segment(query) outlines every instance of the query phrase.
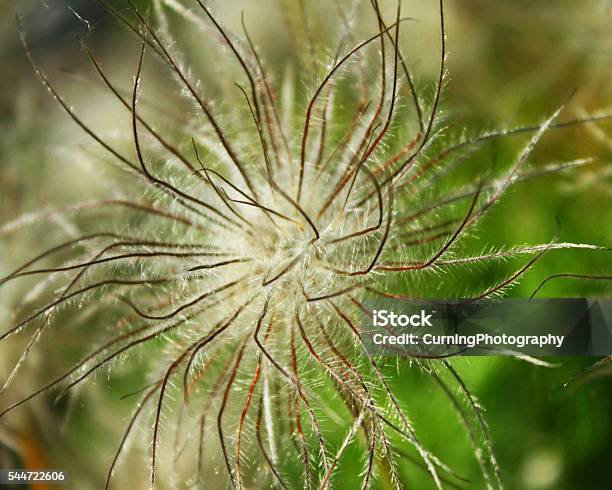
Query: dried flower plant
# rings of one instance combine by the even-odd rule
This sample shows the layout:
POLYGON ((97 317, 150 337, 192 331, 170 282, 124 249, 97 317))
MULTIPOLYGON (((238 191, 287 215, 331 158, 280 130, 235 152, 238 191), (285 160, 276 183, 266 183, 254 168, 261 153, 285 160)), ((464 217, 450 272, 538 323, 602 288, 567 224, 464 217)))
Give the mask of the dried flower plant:
MULTIPOLYGON (((553 129, 607 120, 608 114, 562 121, 566 101, 540 124, 491 132, 457 142, 442 116, 446 53, 444 5, 439 1, 440 54, 438 76, 431 97, 419 92, 401 48, 402 27, 406 21, 398 1, 394 19, 385 19, 377 0, 369 1, 375 30, 362 41, 356 40, 348 9, 334 1, 342 34, 332 56, 324 57, 307 19, 294 34, 303 81, 314 80, 304 109, 298 104, 291 75, 272 76, 244 22, 241 37, 229 33, 202 0, 191 10, 172 0, 155 0, 151 12, 134 6, 122 11, 102 1, 111 14, 141 41, 133 87, 128 93, 115 84, 87 45, 82 46, 101 82, 131 119, 131 148, 121 148, 78 115, 34 59, 21 28, 24 47, 39 78, 66 113, 122 170, 115 186, 126 194, 118 198, 78 203, 55 214, 102 213, 102 217, 82 220, 79 234, 37 255, 0 281, 0 286, 26 276, 43 277, 31 298, 37 305, 1 336, 30 335, 26 348, 0 390, 2 398, 42 336, 63 336, 57 317, 67 318, 91 304, 109 322, 108 337, 63 374, 2 410, 0 418, 43 393, 57 390, 60 397, 108 367, 111 373, 128 359, 149 372, 149 384, 128 398, 140 397, 108 471, 107 489, 128 444, 150 412, 150 487, 165 479, 182 460, 190 460, 193 486, 201 487, 207 462, 219 457, 233 489, 259 484, 287 488, 332 488, 344 454, 354 446, 362 457, 362 473, 354 476, 354 487, 369 488, 379 481, 401 489, 396 459, 409 457, 428 471, 436 488, 461 479, 422 443, 407 411, 391 386, 387 365, 364 348, 358 329, 366 297, 420 298, 431 293, 422 286, 446 271, 526 257, 524 263, 511 274, 470 293, 473 298, 499 296, 511 287, 549 250, 571 248, 598 250, 598 245, 552 242, 474 253, 463 241, 511 186, 525 180, 589 164, 590 157, 530 170, 525 163, 544 134, 553 129), (242 102, 208 100, 189 68, 168 21, 167 8, 217 41, 227 53, 218 65, 237 64, 242 77, 232 85, 242 102), (194 119, 179 125, 169 116, 145 117, 143 67, 149 59, 165 67, 195 112, 194 119), (457 170, 469 164, 471 155, 489 141, 529 134, 528 141, 501 173, 486 168, 462 182, 457 170), (344 427, 344 440, 329 442, 330 424, 344 427), (301 467, 299 479, 288 469, 301 467), (218 445, 208 445, 216 431, 218 445)), ((501 475, 481 407, 449 359, 406 359, 425 371, 448 397, 464 425, 487 488, 502 488, 501 475)), ((3 231, 49 218, 41 213, 4 225, 3 231)), ((585 279, 610 278, 584 274, 585 279)))

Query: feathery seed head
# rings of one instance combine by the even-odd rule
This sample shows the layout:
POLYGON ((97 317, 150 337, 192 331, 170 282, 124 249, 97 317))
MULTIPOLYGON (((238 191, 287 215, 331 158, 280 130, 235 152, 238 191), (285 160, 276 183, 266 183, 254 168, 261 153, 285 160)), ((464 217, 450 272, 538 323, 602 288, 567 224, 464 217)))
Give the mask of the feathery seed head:
MULTIPOLYGON (((525 169, 525 161, 545 131, 555 126, 564 105, 540 126, 500 131, 450 144, 442 125, 440 104, 445 75, 446 42, 443 2, 439 2, 440 38, 439 70, 433 97, 421 97, 401 48, 402 14, 399 1, 393 19, 384 18, 376 0, 370 1, 374 29, 368 38, 355 39, 345 11, 339 8, 339 21, 345 28, 331 61, 318 59, 315 35, 306 21, 302 28, 303 81, 325 69, 311 88, 303 111, 295 107, 290 75, 276 87, 267 72, 266 61, 246 29, 239 39, 228 33, 202 0, 190 11, 174 0, 154 1, 154 16, 131 5, 127 13, 108 5, 109 11, 141 41, 137 67, 130 93, 118 89, 88 48, 84 47, 101 82, 123 108, 131 126, 129 151, 121 150, 78 116, 27 51, 40 78, 69 116, 123 169, 127 196, 76 206, 69 211, 109 210, 105 219, 84 221, 82 233, 40 255, 2 280, 0 285, 26 275, 44 274, 61 285, 58 293, 6 333, 30 332, 31 343, 1 391, 5 391, 38 338, 54 327, 52 312, 88 302, 119 319, 106 340, 69 370, 34 394, 61 387, 63 393, 119 359, 141 351, 140 365, 150 375, 110 468, 107 486, 130 437, 148 409, 152 413, 150 482, 191 453, 194 483, 210 458, 225 468, 228 481, 237 489, 263 478, 272 486, 331 488, 341 459, 349 446, 358 445, 363 458, 362 489, 379 477, 400 488, 395 459, 405 447, 414 452, 437 486, 453 473, 422 445, 405 410, 390 386, 381 363, 364 349, 358 330, 365 295, 401 297, 387 285, 458 266, 492 262, 528 254, 532 259, 501 282, 486 285, 473 296, 482 298, 501 293, 517 281, 549 249, 579 246, 554 243, 471 256, 461 249, 461 240, 513 183, 535 176, 525 169), (166 8, 211 34, 227 51, 221 64, 234 63, 242 71, 232 90, 241 103, 214 104, 204 96, 171 36, 166 8), (450 190, 444 179, 486 141, 520 133, 530 134, 527 144, 499 177, 488 172, 450 190), (147 85, 142 66, 152 58, 162 63, 195 112, 195 121, 153 120, 147 110, 147 85), (60 252, 71 252, 71 259, 52 268, 36 269, 38 262, 60 252), (329 419, 345 428, 342 440, 329 443, 329 419), (290 481, 288 468, 297 461, 303 468, 300 481, 290 481), (216 459, 203 446, 216 433, 216 459), (330 409, 329 398, 340 399, 340 408, 330 409), (156 129, 163 123, 175 126, 173 132, 156 129)), ((466 398, 453 401, 474 419, 465 421, 488 488, 501 487, 500 475, 481 410, 449 362, 421 366, 442 385, 438 367, 449 372, 466 398)), ((0 416, 28 401, 29 397, 8 407, 0 416)))

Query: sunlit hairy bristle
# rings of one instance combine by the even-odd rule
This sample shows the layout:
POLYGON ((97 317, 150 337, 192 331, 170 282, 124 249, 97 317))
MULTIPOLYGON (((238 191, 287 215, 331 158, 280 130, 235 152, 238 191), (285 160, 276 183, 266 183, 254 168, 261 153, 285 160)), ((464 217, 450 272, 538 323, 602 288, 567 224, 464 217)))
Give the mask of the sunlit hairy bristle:
MULTIPOLYGON (((132 6, 126 11, 105 7, 140 43, 133 84, 127 92, 109 78, 97 57, 83 44, 95 74, 130 119, 129 150, 105 139, 71 107, 33 58, 22 30, 25 49, 40 79, 69 116, 123 170, 121 186, 130 196, 73 205, 65 214, 105 210, 103 219, 84 221, 82 235, 52 247, 1 280, 0 285, 27 275, 51 278, 44 288, 57 287, 53 297, 2 335, 31 334, 29 344, 3 387, 3 395, 40 337, 54 333, 54 314, 94 304, 116 322, 107 339, 63 375, 3 410, 0 417, 48 390, 68 391, 104 368, 133 357, 149 371, 150 383, 125 400, 139 399, 108 472, 107 488, 136 429, 144 424, 150 447, 150 487, 180 466, 194 485, 202 484, 205 467, 222 466, 229 483, 237 489, 256 484, 287 488, 333 488, 340 461, 348 447, 358 446, 363 470, 357 477, 361 488, 369 488, 378 477, 400 489, 395 458, 407 454, 429 473, 435 485, 460 478, 424 446, 388 382, 382 363, 365 349, 358 331, 366 297, 407 297, 393 288, 400 281, 416 281, 460 267, 527 257, 515 272, 470 294, 474 299, 500 295, 515 284, 548 250, 564 248, 600 249, 596 245, 555 242, 474 253, 462 248, 462 240, 513 184, 541 175, 590 163, 590 158, 557 164, 536 172, 524 164, 539 140, 550 129, 609 119, 607 113, 571 121, 559 121, 568 99, 539 124, 487 133, 473 139, 451 140, 440 112, 445 78, 446 39, 443 1, 439 0, 439 66, 433 94, 420 93, 400 47, 405 14, 399 1, 393 18, 383 17, 377 0, 370 1, 370 36, 358 41, 352 30, 351 10, 334 1, 342 34, 324 59, 320 39, 306 22, 294 33, 295 42, 303 42, 297 79, 309 85, 306 105, 295 103, 295 79, 288 70, 272 75, 243 18, 243 33, 230 34, 202 0, 191 11, 172 1, 156 0, 150 12, 132 6), (203 94, 172 35, 167 13, 196 26, 226 49, 218 70, 230 64, 240 70, 239 79, 223 81, 234 90, 240 103, 213 104, 203 94), (163 64, 175 80, 176 92, 188 100, 195 114, 189 126, 167 133, 156 128, 173 121, 157 121, 141 108, 149 92, 143 66, 152 61, 163 64), (526 134, 527 142, 502 172, 488 171, 451 189, 441 184, 465 156, 487 141, 526 134), (38 263, 69 252, 70 259, 53 267, 36 269, 38 263), (346 426, 342 441, 328 439, 330 424, 346 426), (297 464, 302 468, 301 481, 291 481, 287 468, 297 464), (331 395, 342 401, 334 410, 326 401, 331 395), (206 443, 216 433, 217 445, 206 443)), ((488 488, 502 488, 500 473, 480 407, 450 362, 421 359, 417 364, 447 391, 464 422, 488 488)), ((4 231, 46 218, 42 214, 4 225, 4 231)), ((303 15, 303 1, 286 18, 303 15)), ((408 297, 420 298, 424 293, 415 288, 408 297)))

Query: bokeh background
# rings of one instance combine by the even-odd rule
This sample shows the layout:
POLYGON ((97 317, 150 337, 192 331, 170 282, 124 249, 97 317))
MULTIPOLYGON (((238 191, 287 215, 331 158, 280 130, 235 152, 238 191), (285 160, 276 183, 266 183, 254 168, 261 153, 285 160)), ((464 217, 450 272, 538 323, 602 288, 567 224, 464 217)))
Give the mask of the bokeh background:
MULTIPOLYGON (((22 215, 90 199, 113 192, 99 179, 96 160, 86 158, 89 141, 53 102, 35 76, 19 43, 14 14, 22 14, 35 56, 82 117, 110 136, 129 123, 98 86, 75 37, 84 37, 116 79, 128 89, 137 57, 137 44, 95 2, 88 0, 5 1, 0 19, 0 266, 0 277, 51 242, 54 237, 35 226, 11 226, 22 215)), ((446 117, 457 131, 475 135, 487 130, 539 123, 578 89, 562 119, 612 111, 612 4, 607 0, 555 1, 447 0, 448 78, 443 103, 446 117)), ((556 368, 544 368, 506 358, 463 358, 455 364, 484 407, 507 489, 596 489, 612 487, 612 377, 604 369, 564 389, 564 382, 597 359, 562 358, 556 368)), ((486 219, 487 236, 474 238, 493 246, 547 242, 557 232, 561 240, 608 245, 612 243, 612 123, 601 123, 550 131, 528 160, 533 167, 584 157, 596 157, 594 164, 517 185, 486 219)), ((141 372, 125 368, 110 389, 102 377, 95 386, 54 404, 52 394, 0 422, 0 467, 70 468, 71 488, 97 488, 95 482, 102 482, 117 440, 116 430, 124 425, 130 406, 118 398, 143 383, 141 372)), ((406 402, 423 441, 471 483, 458 483, 462 488, 484 488, 473 454, 446 399, 419 370, 404 366, 389 373, 400 398, 406 402)), ((216 12, 225 25, 238 30, 242 10, 267 62, 281 73, 297 56, 276 0, 214 2, 216 12)), ((421 88, 432 90, 440 51, 436 1, 403 1, 403 11, 416 19, 403 32, 404 50, 421 88)), ((560 251, 549 254, 510 294, 519 297, 528 296, 546 276, 559 272, 609 274, 612 267, 609 255, 586 251, 560 251)), ((43 384, 49 374, 68 366, 84 337, 65 337, 47 346, 46 354, 34 356, 16 384, 16 392, 24 394, 43 384)), ((549 283, 542 296, 610 297, 609 283, 563 280, 549 283)), ((20 302, 34 283, 0 289, 0 327, 8 328, 20 302)), ((338 28, 328 13, 331 2, 305 0, 309 21, 321 38, 338 28)), ((509 138, 489 144, 473 157, 485 163, 508 160, 525 140, 509 138)), ((425 471, 407 460, 400 464, 407 488, 430 489, 432 485, 425 471)), ((464 273, 464 288, 517 266, 512 262, 464 273)), ((0 374, 8 373, 21 345, 18 339, 0 344, 0 374)), ((211 63, 206 41, 187 35, 195 68, 211 63)), ((373 30, 374 20, 365 5, 357 8, 356 36, 373 30)), ((211 471, 208 489, 224 488, 222 477, 211 471)), ((132 488, 146 488, 138 473, 124 480, 132 488)), ((358 470, 348 459, 340 470, 348 475, 358 470)), ((59 230, 72 225, 53 216, 59 230)), ((392 10, 393 1, 381 4, 392 10)))

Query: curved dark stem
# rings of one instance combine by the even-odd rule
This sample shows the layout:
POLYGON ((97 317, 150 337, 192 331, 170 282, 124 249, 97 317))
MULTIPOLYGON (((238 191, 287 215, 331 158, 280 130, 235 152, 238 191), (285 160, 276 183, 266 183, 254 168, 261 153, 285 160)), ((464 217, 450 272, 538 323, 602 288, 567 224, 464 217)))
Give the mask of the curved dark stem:
POLYGON ((147 403, 159 388, 161 384, 161 380, 156 382, 154 386, 148 391, 139 404, 133 414, 124 433, 107 474, 105 485, 105 490, 110 488, 111 479, 115 468, 118 462, 121 453, 126 443, 132 429, 135 424, 137 419, 147 403))
POLYGON ((469 389, 459 374, 451 364, 447 360, 443 360, 442 363, 449 372, 450 372, 464 394, 470 407, 475 415, 486 445, 489 455, 489 460, 494 472, 498 488, 502 489, 501 478, 501 473, 497 462, 493 445, 490 434, 482 414, 482 409, 478 405, 469 389))
POLYGON ((199 162, 201 166, 206 177, 206 181, 211 185, 214 191, 223 203, 235 217, 239 219, 242 223, 246 225, 248 229, 244 229, 244 233, 250 236, 252 236, 253 227, 251 223, 229 203, 229 199, 226 197, 227 195, 223 190, 223 189, 217 186, 210 177, 207 170, 202 163, 200 159, 195 140, 192 139, 192 142, 197 161, 199 162))
POLYGON ((232 488, 236 488, 236 483, 234 473, 233 473, 226 447, 223 433, 222 420, 229 396, 229 394, 234 382, 240 365, 243 358, 246 345, 246 338, 242 346, 238 351, 235 363, 230 373, 230 376, 224 392, 221 405, 218 414, 217 421, 217 425, 221 447, 226 467, 232 484, 232 488))
MULTIPOLYGON (((397 222, 398 225, 403 225, 410 222, 423 215, 460 200, 473 197, 477 190, 477 188, 474 189, 453 194, 451 196, 418 209, 411 214, 398 219, 397 222)), ((515 176, 513 182, 516 183, 523 182, 566 169, 570 164, 556 166, 552 169, 538 170, 531 172, 526 172, 515 176)), ((488 191, 494 189, 495 184, 490 184, 483 186, 482 191, 488 191)))
MULTIPOLYGON (((27 56, 38 77, 62 108, 77 125, 108 152, 137 174, 146 178, 146 176, 138 166, 131 162, 125 157, 119 153, 83 122, 69 106, 53 86, 34 59, 26 40, 25 32, 23 28, 21 17, 17 16, 17 23, 21 41, 27 56)), ((200 211, 194 208, 180 198, 176 200, 185 208, 214 222, 215 220, 205 215, 200 211)), ((160 188, 164 193, 168 193, 168 189, 162 186, 160 188)))
POLYGON ((356 128, 360 120, 367 111, 372 102, 362 104, 353 116, 348 128, 336 146, 328 157, 325 162, 318 170, 315 181, 316 185, 324 172, 337 154, 346 150, 349 140, 355 133, 356 128))
MULTIPOLYGON (((539 131, 543 127, 540 125, 526 126, 497 131, 486 133, 478 137, 461 142, 446 148, 436 155, 430 160, 430 164, 437 163, 449 155, 466 147, 479 146, 491 140, 504 137, 539 131)), ((612 114, 605 114, 601 115, 574 119, 557 123, 550 123, 547 129, 563 129, 583 124, 606 121, 612 119, 612 114)), ((400 189, 405 188, 405 183, 397 187, 400 189)))
POLYGON ((225 31, 206 7, 201 0, 196 0, 198 4, 222 36, 225 42, 230 49, 241 66, 247 77, 251 88, 251 94, 253 103, 257 117, 256 120, 256 124, 261 125, 261 114, 257 94, 257 88, 252 74, 241 55, 240 54, 237 49, 231 41, 225 31))
MULTIPOLYGON (((257 195, 247 174, 243 165, 224 134, 220 126, 207 105, 180 69, 175 61, 154 31, 150 30, 149 33, 163 54, 162 59, 164 59, 173 71, 181 80, 183 84, 195 100, 212 126, 219 140, 232 161, 242 176, 250 191, 255 195, 257 195)), ((139 13, 132 0, 128 0, 130 7, 143 25, 147 23, 145 18, 139 13)), ((142 38, 147 36, 135 31, 142 38)))
MULTIPOLYGON (((0 419, 9 412, 41 394, 55 387, 85 366, 87 362, 114 344, 151 328, 148 324, 131 332, 129 332, 114 339, 91 354, 78 364, 56 379, 0 412, 0 419)), ((201 313, 201 310, 193 315, 178 320, 174 323, 166 326, 159 330, 139 339, 133 341, 109 355, 89 369, 66 387, 62 391, 61 395, 69 390, 96 370, 103 366, 116 357, 133 348, 177 328, 197 314, 201 313)))
POLYGON ((329 108, 330 108, 332 97, 332 88, 330 87, 327 91, 327 96, 325 99, 325 103, 321 110, 321 126, 319 142, 317 154, 314 167, 318 171, 322 162, 325 146, 327 134, 329 108))
MULTIPOLYGON (((236 48, 225 31, 206 7, 201 0, 196 0, 200 7, 222 36, 226 44, 230 49, 241 66, 248 79, 251 90, 252 103, 255 109, 255 124, 259 131, 261 131, 261 112, 257 94, 257 89, 253 75, 250 70, 245 61, 236 48)), ((268 159, 267 153, 267 149, 264 145, 262 148, 264 154, 264 158, 268 159)), ((250 189, 256 197, 257 195, 254 189, 250 189)), ((248 96, 245 95, 248 102, 248 96)))
POLYGON ((154 419, 154 424, 152 440, 151 457, 151 468, 150 473, 151 489, 155 488, 156 471, 157 453, 158 449, 159 429, 165 393, 169 380, 172 374, 184 360, 190 351, 195 347, 195 342, 182 352, 180 356, 173 361, 166 371, 161 382, 160 388, 160 392, 154 419))
MULTIPOLYGON (((190 249, 207 248, 203 245, 193 244, 184 244, 172 242, 163 242, 147 240, 143 240, 123 235, 118 235, 110 233, 100 233, 78 238, 62 244, 51 249, 28 262, 12 273, 4 278, 0 280, 0 286, 5 283, 16 278, 28 275, 46 272, 55 272, 64 271, 81 268, 87 269, 91 266, 96 264, 124 258, 127 256, 112 257, 104 259, 99 259, 107 252, 115 248, 135 246, 186 249, 190 249), (85 263, 60 268, 48 269, 41 269, 33 271, 22 272, 18 272, 49 254, 67 246, 92 238, 96 238, 102 236, 110 236, 124 240, 120 242, 115 242, 107 246, 95 255, 94 259, 85 263)), ((195 256, 202 256, 219 257, 226 256, 226 254, 218 252, 198 252, 195 256)), ((147 257, 147 253, 129 254, 134 257, 142 256, 147 257)), ((191 256, 191 254, 175 254, 179 257, 184 256, 191 256)), ((165 257, 166 253, 159 252, 165 257)), ((175 256, 173 253, 168 256, 175 256)))
MULTIPOLYGON (((27 346, 23 352, 19 360, 7 378, 4 384, 0 390, 0 396, 12 380, 18 369, 21 363, 26 358, 33 346, 40 336, 43 330, 48 324, 50 317, 50 312, 48 312, 40 325, 33 334, 27 346)), ((64 300, 74 286, 94 263, 110 249, 125 245, 131 245, 135 242, 117 242, 106 247, 96 254, 93 260, 86 264, 84 266, 63 291, 58 300, 59 301, 64 300)), ((160 242, 141 242, 135 241, 140 245, 145 244, 157 246, 167 246, 181 248, 189 248, 193 246, 188 245, 160 242)))
MULTIPOLYGON (((263 83, 269 102, 275 122, 283 143, 288 161, 291 157, 291 153, 287 139, 281 123, 279 115, 274 102, 275 99, 270 86, 267 80, 266 73, 264 69, 263 64, 247 29, 244 20, 244 16, 242 16, 241 20, 244 33, 252 53, 255 59, 261 75, 263 83)), ((282 161, 278 155, 278 151, 276 147, 275 139, 272 134, 272 127, 268 120, 267 126, 269 130, 269 134, 277 155, 277 161, 279 165, 282 165, 282 161)), ((266 119, 270 116, 265 111, 266 119)))
MULTIPOLYGON (((430 116, 422 140, 417 149, 390 177, 391 183, 391 187, 395 187, 408 169, 410 165, 426 146, 430 139, 437 114, 439 104, 444 80, 446 53, 446 34, 444 8, 444 0, 439 0, 440 36, 440 63, 438 77, 435 94, 430 116)), ((383 185, 389 181, 387 179, 383 185)))
POLYGON ((261 351, 277 370, 283 374, 288 380, 293 380, 293 378, 279 363, 268 351, 259 338, 259 333, 261 329, 266 315, 268 311, 270 298, 268 297, 264 305, 256 326, 253 337, 258 347, 261 351))
MULTIPOLYGON (((92 63, 98 74, 106 86, 121 103, 124 106, 130 111, 132 110, 130 103, 122 96, 118 89, 114 86, 98 61, 83 40, 79 40, 83 49, 92 63)), ((164 138, 149 124, 140 116, 138 116, 138 120, 157 141, 187 167, 187 168, 192 174, 196 174, 196 169, 178 149, 164 138)), ((196 175, 202 180, 200 175, 196 175)))
POLYGON ((207 270, 228 265, 236 264, 241 263, 250 262, 254 259, 248 258, 237 258, 239 259, 234 259, 216 263, 197 266, 188 269, 189 272, 192 272, 200 270, 207 270))
MULTIPOLYGON (((350 161, 345 173, 340 181, 333 191, 321 207, 318 213, 319 218, 322 216, 332 203, 340 194, 349 181, 351 182, 342 210, 345 208, 353 188, 361 167, 365 162, 371 153, 368 148, 374 148, 380 141, 384 135, 382 130, 376 139, 375 145, 371 145, 377 129, 382 123, 375 125, 383 109, 385 101, 387 81, 386 68, 386 47, 384 35, 380 37, 381 63, 381 77, 380 100, 369 123, 355 155, 350 161), (357 156, 363 148, 363 155, 359 160, 357 156)), ((397 52, 396 50, 393 90, 393 94, 388 122, 390 122, 395 102, 395 93, 397 85, 397 52)), ((377 17, 379 30, 385 28, 382 18, 377 0, 373 0, 371 3, 377 17)), ((396 27, 396 36, 399 32, 399 15, 396 27)))
MULTIPOLYGON (((216 326, 211 333, 207 334, 191 344, 182 352, 180 356, 176 358, 167 370, 165 374, 162 382, 155 420, 152 444, 152 455, 151 484, 153 488, 155 484, 155 471, 159 426, 161 419, 161 413, 163 406, 164 394, 169 380, 172 374, 185 360, 190 353, 191 355, 189 361, 191 364, 195 353, 211 342, 227 329, 232 324, 234 320, 246 306, 246 304, 239 308, 235 314, 226 322, 220 326, 216 326)), ((188 372, 189 366, 188 366, 185 372, 188 372)))
MULTIPOLYGON (((216 176, 229 186, 235 191, 253 203, 256 203, 255 199, 247 194, 241 189, 230 181, 230 180, 214 169, 210 167, 205 167, 199 159, 197 149, 196 150, 196 158, 201 167, 201 172, 199 169, 198 172, 211 173, 216 176)), ((192 139, 192 143, 195 149, 196 148, 196 144, 194 139, 192 139)))
POLYGON ((274 181, 273 171, 269 155, 268 147, 263 130, 260 117, 254 110, 247 94, 243 87, 237 83, 233 83, 242 93, 247 104, 248 108, 257 130, 264 158, 267 175, 267 180, 274 190, 279 185, 274 181))
POLYGON ((545 286, 545 284, 552 280, 560 278, 571 278, 591 280, 612 280, 612 275, 594 275, 571 273, 563 273, 551 275, 544 279, 533 292, 530 296, 529 300, 533 299, 538 292, 545 286))
POLYGON ((67 241, 48 249, 20 266, 11 273, 0 280, 0 285, 5 283, 18 276, 20 272, 42 259, 54 253, 74 245, 87 241, 99 238, 115 238, 120 239, 124 237, 115 233, 103 232, 83 236, 67 241))
MULTIPOLYGON (((267 451, 261 434, 261 425, 263 414, 263 396, 261 396, 259 400, 258 408, 258 412, 256 424, 256 435, 259 447, 262 454, 278 483, 284 490, 289 490, 288 486, 284 482, 279 473, 275 465, 267 451)), ((273 435, 269 435, 269 437, 273 437, 273 435)))
POLYGON ((189 382, 188 384, 189 375, 192 366, 198 353, 220 334, 229 328, 251 301, 251 299, 238 308, 228 319, 220 322, 215 326, 212 333, 205 336, 198 341, 193 350, 185 368, 183 375, 183 391, 185 400, 188 400, 189 396, 189 382))
POLYGON ((137 157, 142 171, 150 181, 171 191, 177 195, 202 207, 212 212, 229 223, 241 229, 242 227, 236 222, 209 204, 184 192, 167 182, 152 175, 147 167, 144 160, 138 132, 138 125, 137 101, 141 72, 145 53, 146 41, 148 30, 148 21, 144 25, 143 39, 141 47, 139 59, 133 87, 131 104, 132 124, 132 131, 137 157))
MULTIPOLYGON (((393 80, 389 112, 384 126, 374 141, 369 147, 366 152, 363 161, 367 161, 369 157, 374 151, 386 134, 391 122, 393 116, 396 100, 398 77, 399 36, 401 9, 401 2, 397 2, 397 7, 395 27, 395 39, 390 42, 395 46, 394 53, 394 67, 393 80)), ((384 28, 385 26, 378 8, 378 0, 373 0, 373 2, 376 6, 376 9, 380 24, 384 28)), ((385 32, 391 37, 390 33, 387 31, 385 32)), ((354 178, 355 178, 359 169, 357 171, 354 178)))
POLYGON ((500 284, 496 286, 489 289, 488 290, 472 300, 471 301, 481 300, 499 291, 515 282, 516 280, 530 269, 548 250, 548 248, 542 252, 531 259, 528 263, 507 279, 500 284))
POLYGON ((454 243, 465 229, 470 221, 483 186, 483 182, 480 182, 470 206, 464 218, 448 241, 428 260, 422 263, 402 266, 387 266, 381 265, 376 270, 395 271, 420 270, 432 266, 454 243))
POLYGON ((326 300, 330 299, 347 294, 351 292, 364 286, 366 282, 361 282, 357 284, 340 290, 338 290, 324 295, 316 296, 312 297, 307 294, 305 290, 303 290, 305 298, 307 302, 314 302, 326 300))
POLYGON ((378 219, 376 225, 367 228, 363 230, 351 233, 342 237, 331 240, 329 243, 334 244, 357 237, 366 235, 376 231, 381 227, 384 215, 384 207, 381 187, 373 173, 364 166, 363 170, 374 185, 376 192, 378 204, 378 219))
MULTIPOLYGON (((302 383, 300 379, 297 355, 295 344, 295 327, 293 326, 291 330, 291 351, 293 372, 295 376, 297 392, 306 409, 311 422, 311 425, 318 441, 320 453, 322 460, 323 466, 326 470, 329 469, 329 465, 326 453, 325 443, 320 425, 317 419, 311 404, 306 396, 304 392, 302 383)), ((296 322, 301 322, 297 308, 295 314, 295 318, 296 322)))
MULTIPOLYGON (((388 30, 387 32, 387 36, 393 47, 398 53, 400 62, 404 75, 409 86, 418 120, 419 126, 419 135, 423 133, 424 127, 422 110, 418 99, 418 95, 411 75, 398 43, 393 37, 388 30)), ((382 18, 380 15, 379 21, 386 27, 382 18)), ((370 0, 373 4, 375 0, 370 0)))
POLYGON ((64 110, 79 127, 114 156, 132 170, 138 172, 138 167, 120 154, 104 141, 79 118, 72 110, 56 90, 33 58, 29 45, 27 41, 22 19, 19 15, 16 19, 21 42, 27 57, 40 80, 64 110))
MULTIPOLYGON (((102 258, 89 261, 68 266, 53 268, 39 269, 23 272, 15 275, 10 279, 45 273, 63 272, 88 267, 99 264, 123 260, 133 258, 151 258, 162 257, 183 258, 210 257, 218 256, 218 253, 204 252, 191 252, 187 253, 169 252, 134 252, 115 256, 102 258)), ((196 267, 188 269, 188 271, 193 271, 201 269, 209 269, 226 265, 244 262, 253 259, 240 259, 240 258, 196 267)), ((121 245, 140 245, 140 243, 130 243, 128 242, 121 245)), ((1 285, 5 280, 3 279, 0 283, 1 285)))
POLYGON ((337 188, 333 197, 329 202, 330 205, 339 194, 346 184, 350 181, 350 183, 344 202, 341 208, 341 212, 344 212, 348 203, 360 171, 365 166, 368 150, 371 146, 373 139, 374 141, 376 132, 382 124, 381 122, 369 131, 370 135, 364 147, 364 154, 357 162, 354 169, 347 169, 347 172, 337 188))
MULTIPOLYGON (((312 487, 312 473, 307 443, 306 442, 301 420, 298 396, 294 396, 293 402, 293 406, 298 436, 302 447, 302 455, 306 476, 306 480, 305 485, 308 490, 312 487)), ((292 327, 290 345, 292 370, 296 381, 296 391, 303 400, 303 396, 301 393, 301 385, 298 381, 297 366, 297 361, 295 349, 295 339, 294 330, 292 327)))
POLYGON ((242 282, 246 279, 246 276, 237 280, 232 281, 212 290, 205 292, 189 302, 183 304, 168 314, 160 315, 151 315, 142 311, 132 302, 126 298, 119 298, 124 302, 130 306, 137 314, 143 318, 150 320, 165 320, 173 318, 185 310, 199 303, 205 299, 225 290, 229 289, 242 282))
MULTIPOLYGON (((330 193, 319 209, 317 216, 318 220, 324 215, 331 205, 339 196, 344 188, 348 183, 353 175, 357 172, 357 168, 362 166, 364 160, 359 155, 363 149, 364 153, 374 137, 375 131, 380 126, 380 122, 376 127, 372 128, 373 122, 368 128, 357 150, 348 162, 346 170, 341 176, 340 180, 330 193)), ((347 196, 347 201, 350 194, 352 187, 352 185, 347 196)), ((344 211, 344 207, 346 206, 346 200, 341 210, 344 211)), ((361 207, 363 203, 361 203, 357 206, 361 207)))
POLYGON ((289 263, 278 272, 273 275, 272 277, 268 277, 268 273, 265 274, 262 280, 262 286, 267 286, 271 284, 279 279, 291 271, 299 262, 303 256, 304 252, 300 252, 297 256, 292 259, 289 263))
MULTIPOLYGON (((316 240, 318 240, 320 236, 319 232, 315 224, 299 203, 290 197, 274 180, 269 158, 266 157, 267 180, 271 187, 290 203, 302 216, 307 222, 313 231, 316 240)), ((259 136, 262 146, 265 149, 264 153, 267 157, 267 145, 260 125, 258 122, 257 127, 259 136)), ((247 97, 247 102, 252 116, 255 118, 251 105, 247 97)))
MULTIPOLYGON (((309 103, 307 110, 302 139, 300 161, 300 172, 298 184, 298 189, 296 201, 299 203, 301 197, 303 180, 304 175, 306 146, 312 113, 313 108, 316 101, 325 86, 330 80, 341 66, 361 49, 382 36, 388 31, 396 26, 396 22, 384 30, 364 41, 352 49, 339 61, 331 69, 326 76, 315 92, 309 103)), ((400 19, 400 22, 407 19, 400 19)))
MULTIPOLYGON (((239 489, 243 488, 241 476, 241 444, 243 428, 251 403, 255 390, 261 375, 261 353, 258 356, 256 367, 243 408, 239 421, 237 432, 235 455, 236 477, 239 489)), ((271 321, 265 333, 264 342, 268 339, 273 323, 271 321)))
POLYGON ((369 265, 364 269, 356 271, 345 271, 332 268, 331 270, 341 275, 356 276, 367 275, 374 269, 383 251, 389 237, 391 226, 393 219, 393 192, 391 188, 388 195, 389 197, 389 203, 387 215, 387 220, 384 232, 379 245, 369 265))
POLYGON ((85 287, 59 299, 54 301, 38 310, 1 335, 0 336, 0 341, 12 334, 15 333, 24 326, 41 315, 62 303, 67 301, 72 298, 97 288, 109 285, 129 286, 160 284, 168 283, 172 279, 163 278, 159 279, 129 280, 107 280, 98 282, 85 287))
POLYGON ((259 356, 255 371, 247 395, 240 417, 237 431, 235 457, 236 477, 239 489, 243 488, 241 476, 241 445, 244 423, 251 405, 252 398, 260 377, 261 371, 261 356, 259 356))

